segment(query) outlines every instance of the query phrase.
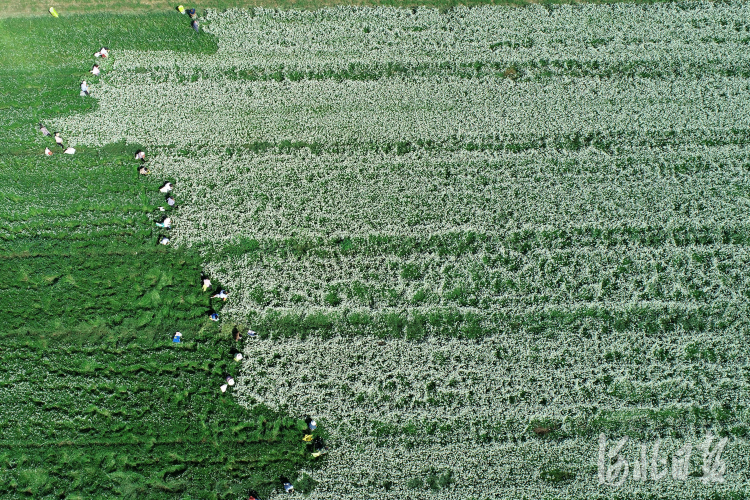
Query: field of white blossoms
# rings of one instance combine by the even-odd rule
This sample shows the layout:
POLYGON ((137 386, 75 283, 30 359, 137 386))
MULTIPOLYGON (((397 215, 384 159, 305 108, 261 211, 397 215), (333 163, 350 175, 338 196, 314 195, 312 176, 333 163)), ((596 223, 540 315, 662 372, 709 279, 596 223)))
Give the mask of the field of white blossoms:
POLYGON ((99 110, 53 123, 76 143, 97 146, 122 139, 148 148, 152 175, 173 182, 180 209, 172 219, 172 244, 200 249, 207 274, 231 292, 221 321, 261 333, 248 347, 236 394, 244 405, 261 403, 299 415, 309 413, 325 424, 333 450, 311 474, 319 484, 309 498, 562 498, 745 498, 750 490, 750 349, 750 3, 670 3, 436 10, 341 8, 302 12, 263 10, 208 12, 201 25, 219 41, 217 54, 188 56, 167 52, 121 52, 101 84, 90 88, 99 110))

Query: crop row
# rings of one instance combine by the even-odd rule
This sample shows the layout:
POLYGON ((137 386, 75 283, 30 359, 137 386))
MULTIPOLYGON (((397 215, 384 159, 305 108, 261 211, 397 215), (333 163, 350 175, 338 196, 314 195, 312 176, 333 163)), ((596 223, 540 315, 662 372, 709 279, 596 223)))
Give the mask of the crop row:
POLYGON ((186 200, 177 220, 176 242, 181 244, 226 243, 242 238, 353 238, 371 235, 412 237, 450 232, 500 233, 594 227, 606 232, 615 228, 692 228, 740 225, 747 205, 748 154, 746 146, 729 145, 717 147, 694 146, 674 151, 626 148, 614 155, 591 149, 562 153, 545 148, 519 152, 444 152, 417 150, 405 155, 370 152, 313 155, 303 150, 282 155, 273 153, 221 153, 216 151, 175 158, 160 156, 154 160, 154 171, 181 184, 186 200))
MULTIPOLYGON (((207 30, 217 37, 221 60, 242 69, 254 66, 275 67, 286 65, 298 69, 308 68, 341 69, 352 63, 369 65, 386 61, 400 63, 450 61, 488 63, 502 61, 511 64, 530 60, 631 61, 730 61, 734 64, 748 59, 744 48, 750 38, 750 12, 744 4, 734 2, 720 6, 652 5, 645 7, 587 5, 550 7, 532 6, 522 9, 507 9, 487 6, 470 9, 459 7, 444 15, 435 9, 322 9, 310 12, 281 12, 265 9, 247 11, 209 12, 207 30)), ((188 66, 192 63, 165 53, 153 53, 139 58, 151 68, 161 61, 168 65, 188 66)), ((118 64, 131 65, 135 59, 127 54, 118 64)), ((204 57, 195 62, 197 67, 213 62, 204 57)))
POLYGON ((370 308, 410 306, 475 307, 485 310, 522 309, 542 304, 552 307, 573 308, 590 303, 647 303, 653 301, 679 302, 684 305, 711 302, 744 302, 750 294, 748 275, 740 271, 750 264, 744 250, 731 245, 724 247, 650 248, 642 249, 617 246, 590 249, 577 247, 563 250, 536 248, 525 254, 510 252, 484 253, 456 258, 443 256, 434 251, 404 259, 385 254, 366 258, 342 257, 337 252, 325 257, 309 256, 298 260, 256 255, 250 258, 231 258, 208 265, 210 272, 240 292, 229 310, 236 316, 270 307, 315 307, 370 308))
POLYGON ((596 78, 568 80, 562 78, 543 83, 486 78, 468 80, 454 77, 440 79, 427 77, 393 78, 375 81, 338 81, 261 82, 206 80, 183 84, 154 83, 136 74, 126 82, 92 89, 101 107, 90 114, 56 120, 54 126, 71 131, 77 141, 97 146, 121 138, 151 146, 166 145, 188 146, 192 142, 211 144, 237 145, 255 141, 301 141, 331 144, 365 142, 382 143, 427 140, 443 143, 456 136, 465 141, 481 141, 492 137, 535 136, 542 134, 574 135, 597 132, 605 135, 637 130, 646 133, 659 130, 710 129, 714 131, 749 127, 746 94, 748 83, 744 78, 718 76, 702 80, 687 77, 658 80, 642 78, 603 80, 596 78), (199 108, 184 107, 185 100, 206 102, 199 108), (120 119, 112 123, 112 114, 120 119))

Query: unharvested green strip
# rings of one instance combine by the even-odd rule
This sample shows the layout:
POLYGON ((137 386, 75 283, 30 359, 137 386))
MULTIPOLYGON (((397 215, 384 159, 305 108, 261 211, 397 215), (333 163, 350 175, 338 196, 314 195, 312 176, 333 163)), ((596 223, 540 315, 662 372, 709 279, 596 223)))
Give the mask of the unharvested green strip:
POLYGON ((470 79, 491 77, 518 80, 549 81, 553 78, 567 77, 576 78, 669 78, 691 76, 716 76, 750 78, 750 63, 728 65, 722 61, 687 62, 668 65, 655 61, 603 62, 570 60, 490 61, 427 63, 410 64, 401 62, 388 62, 377 64, 352 63, 345 69, 304 69, 259 66, 241 69, 235 68, 208 70, 197 67, 187 67, 173 73, 173 68, 133 68, 136 73, 147 73, 147 78, 153 82, 172 82, 179 83, 194 82, 200 79, 219 79, 257 81, 298 82, 304 80, 378 80, 386 78, 419 76, 441 78, 451 76, 470 79))
MULTIPOLYGON (((378 311, 356 310, 333 311, 323 309, 308 313, 268 308, 263 314, 251 313, 246 320, 261 336, 275 338, 317 336, 328 338, 336 335, 351 336, 375 336, 381 338, 401 338, 418 341, 429 335, 473 339, 502 332, 523 333, 530 339, 539 338, 556 339, 562 342, 573 332, 582 338, 589 339, 612 332, 637 331, 643 335, 659 337, 677 332, 691 332, 695 333, 731 329, 737 331, 747 327, 748 319, 746 308, 737 304, 716 303, 683 309, 676 305, 654 305, 628 306, 615 310, 610 306, 597 307, 594 303, 577 309, 522 313, 449 307, 389 309, 378 311)), ((726 361, 739 354, 710 349, 703 352, 702 348, 691 356, 697 359, 715 359, 719 356, 726 361)), ((684 354, 664 352, 664 362, 684 354)))
MULTIPOLYGON (((447 141, 426 139, 371 143, 360 141, 355 143, 341 142, 334 144, 315 142, 285 140, 277 142, 257 141, 239 146, 234 145, 223 148, 227 154, 266 153, 291 154, 302 150, 309 151, 314 155, 330 153, 335 154, 376 152, 399 155, 425 151, 478 151, 518 153, 528 151, 577 151, 593 148, 609 154, 619 154, 623 144, 629 148, 645 148, 697 146, 710 146, 745 145, 750 144, 750 129, 733 128, 719 132, 712 130, 701 129, 676 131, 668 130, 647 133, 626 131, 607 133, 577 133, 562 135, 548 134, 536 136, 521 135, 507 139, 498 137, 493 139, 489 137, 481 142, 469 141, 456 137, 451 138, 447 141)), ((688 173, 702 169, 699 162, 694 165, 684 164, 673 166, 676 173, 688 173)), ((194 151, 176 150, 176 154, 191 155, 209 145, 197 144, 194 151)), ((167 148, 171 153, 173 148, 167 148)))
MULTIPOLYGON (((615 247, 633 245, 656 248, 666 244, 676 247, 723 244, 746 245, 750 243, 750 226, 725 227, 719 228, 702 227, 660 228, 604 228, 586 227, 563 229, 552 231, 513 231, 505 233, 485 234, 456 232, 429 235, 425 237, 383 235, 357 236, 327 240, 323 238, 255 239, 241 239, 234 244, 224 245, 221 250, 223 256, 244 256, 250 261, 270 256, 299 259, 309 255, 325 258, 335 258, 339 256, 364 256, 391 255, 403 257, 427 253, 456 257, 469 254, 497 253, 500 248, 521 253, 542 248, 558 250, 573 248, 615 247)), ((206 244, 205 251, 218 250, 206 244)))
MULTIPOLYGON (((654 440, 665 437, 702 439, 705 429, 711 427, 717 435, 747 438, 750 434, 750 422, 747 418, 745 406, 733 406, 729 404, 712 408, 662 405, 657 409, 643 408, 609 409, 584 404, 566 410, 572 414, 575 409, 575 416, 562 419, 533 418, 529 420, 519 420, 511 419, 490 421, 474 420, 446 424, 440 419, 418 420, 399 425, 374 421, 363 423, 363 428, 367 434, 377 437, 385 447, 394 443, 417 445, 435 441, 456 442, 455 433, 463 428, 472 429, 472 436, 461 435, 461 439, 481 443, 536 440, 554 442, 564 439, 589 438, 594 442, 599 434, 627 436, 637 440, 654 440)), ((517 395, 512 402, 503 400, 500 404, 516 404, 520 399, 517 395)))

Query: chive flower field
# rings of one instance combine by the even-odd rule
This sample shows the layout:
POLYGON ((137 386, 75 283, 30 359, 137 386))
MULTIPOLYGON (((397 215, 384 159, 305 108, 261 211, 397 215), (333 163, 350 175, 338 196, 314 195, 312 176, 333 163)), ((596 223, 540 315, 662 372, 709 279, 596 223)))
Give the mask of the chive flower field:
MULTIPOLYGON (((90 90, 96 109, 62 115, 49 122, 77 148, 104 148, 113 143, 134 144, 147 151, 152 178, 173 183, 180 209, 171 215, 170 250, 199 254, 203 272, 231 293, 221 312, 221 329, 257 330, 259 337, 246 342, 232 397, 248 410, 261 406, 286 415, 312 414, 326 429, 331 452, 300 470, 317 483, 308 498, 473 499, 746 498, 750 487, 750 336, 750 4, 740 2, 453 8, 449 10, 339 7, 308 11, 245 10, 207 11, 200 27, 216 41, 216 51, 121 50, 90 90)), ((151 226, 161 220, 155 211, 141 217, 151 226)))

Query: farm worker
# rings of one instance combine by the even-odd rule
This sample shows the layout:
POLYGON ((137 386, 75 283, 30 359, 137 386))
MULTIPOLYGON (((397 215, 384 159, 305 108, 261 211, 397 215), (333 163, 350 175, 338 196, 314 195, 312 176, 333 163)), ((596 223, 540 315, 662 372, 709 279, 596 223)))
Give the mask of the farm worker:
POLYGON ((242 354, 241 353, 237 353, 234 357, 234 361, 238 362, 242 360, 243 358, 242 354))
POLYGON ((170 182, 166 182, 163 187, 158 190, 163 193, 167 193, 173 190, 173 187, 170 182))
POLYGON ((140 160, 143 162, 145 162, 145 152, 141 151, 143 150, 138 150, 135 154, 135 158, 136 160, 140 160))
POLYGON ((150 173, 149 169, 143 166, 139 168, 139 174, 143 175, 147 175, 150 173))
POLYGON ((327 453, 329 449, 325 444, 322 439, 318 436, 313 439, 311 443, 315 450, 312 454, 312 458, 316 458, 322 455, 327 453))
POLYGON ((65 155, 66 154, 70 154, 71 155, 75 154, 76 151, 73 147, 69 147, 64 150, 65 155))
POLYGON ((47 147, 46 149, 45 147, 45 155, 50 156, 53 154, 51 150, 47 147))
POLYGON ((233 386, 235 383, 234 379, 230 376, 228 374, 225 378, 226 381, 229 386, 233 386))
POLYGON ((202 288, 204 292, 209 288, 211 287, 211 283, 210 279, 206 278, 204 278, 202 282, 202 288))
POLYGON ((187 11, 187 12, 191 19, 195 19, 196 15, 196 11, 195 8, 192 8, 187 11))
POLYGON ((45 126, 41 123, 39 123, 39 129, 43 135, 44 136, 50 136, 51 134, 45 126))
POLYGON ((193 20, 191 24, 191 25, 196 32, 197 34, 199 31, 199 24, 197 20, 193 20))
POLYGON ((213 321, 219 321, 219 317, 217 313, 213 313, 210 315, 210 319, 213 321))
POLYGON ((63 140, 60 136, 59 132, 56 132, 55 135, 54 134, 56 144, 60 146, 62 149, 63 145, 63 140))
POLYGON ((220 386, 220 388, 222 393, 226 392, 228 385, 226 384, 224 384, 220 386))
POLYGON ((305 416, 305 421, 311 431, 315 430, 317 426, 316 427, 316 422, 308 415, 305 416))
POLYGON ((53 17, 58 18, 59 16, 57 12, 54 8, 55 7, 50 7, 49 10, 49 12, 53 17))
POLYGON ((91 71, 89 72, 91 73, 95 76, 98 76, 100 73, 99 65, 98 64, 94 64, 91 71))
POLYGON ((292 484, 290 483, 288 479, 284 478, 282 478, 283 487, 287 493, 292 493, 294 489, 292 484))
POLYGON ((168 229, 171 228, 171 219, 168 217, 164 219, 165 220, 161 223, 156 222, 156 226, 168 229))
POLYGON ((248 330, 248 336, 251 337, 256 337, 257 335, 256 331, 248 330))
POLYGON ((86 96, 90 95, 89 92, 88 86, 86 81, 84 79, 81 84, 81 96, 86 95, 86 96))
POLYGON ((168 238, 164 237, 158 242, 163 245, 168 245, 170 241, 168 238))
POLYGON ((313 439, 313 438, 312 434, 307 434, 303 437, 303 441, 307 442, 311 442, 313 439))
POLYGON ((312 444, 316 450, 316 451, 311 454, 313 458, 316 458, 327 453, 329 449, 320 437, 316 437, 313 441, 312 444))
POLYGON ((185 9, 182 4, 177 7, 178 12, 182 13, 180 14, 186 14, 185 9))
POLYGON ((173 342, 176 343, 180 343, 182 334, 180 332, 176 332, 173 338, 173 342))
POLYGON ((106 47, 102 47, 99 51, 95 53, 95 57, 99 57, 106 58, 108 57, 108 50, 106 47))
POLYGON ((168 198, 167 196, 167 203, 170 207, 175 205, 175 200, 173 197, 169 196, 168 198))
POLYGON ((219 293, 212 296, 210 297, 213 298, 219 298, 226 302, 228 295, 228 294, 225 290, 221 290, 219 293))

